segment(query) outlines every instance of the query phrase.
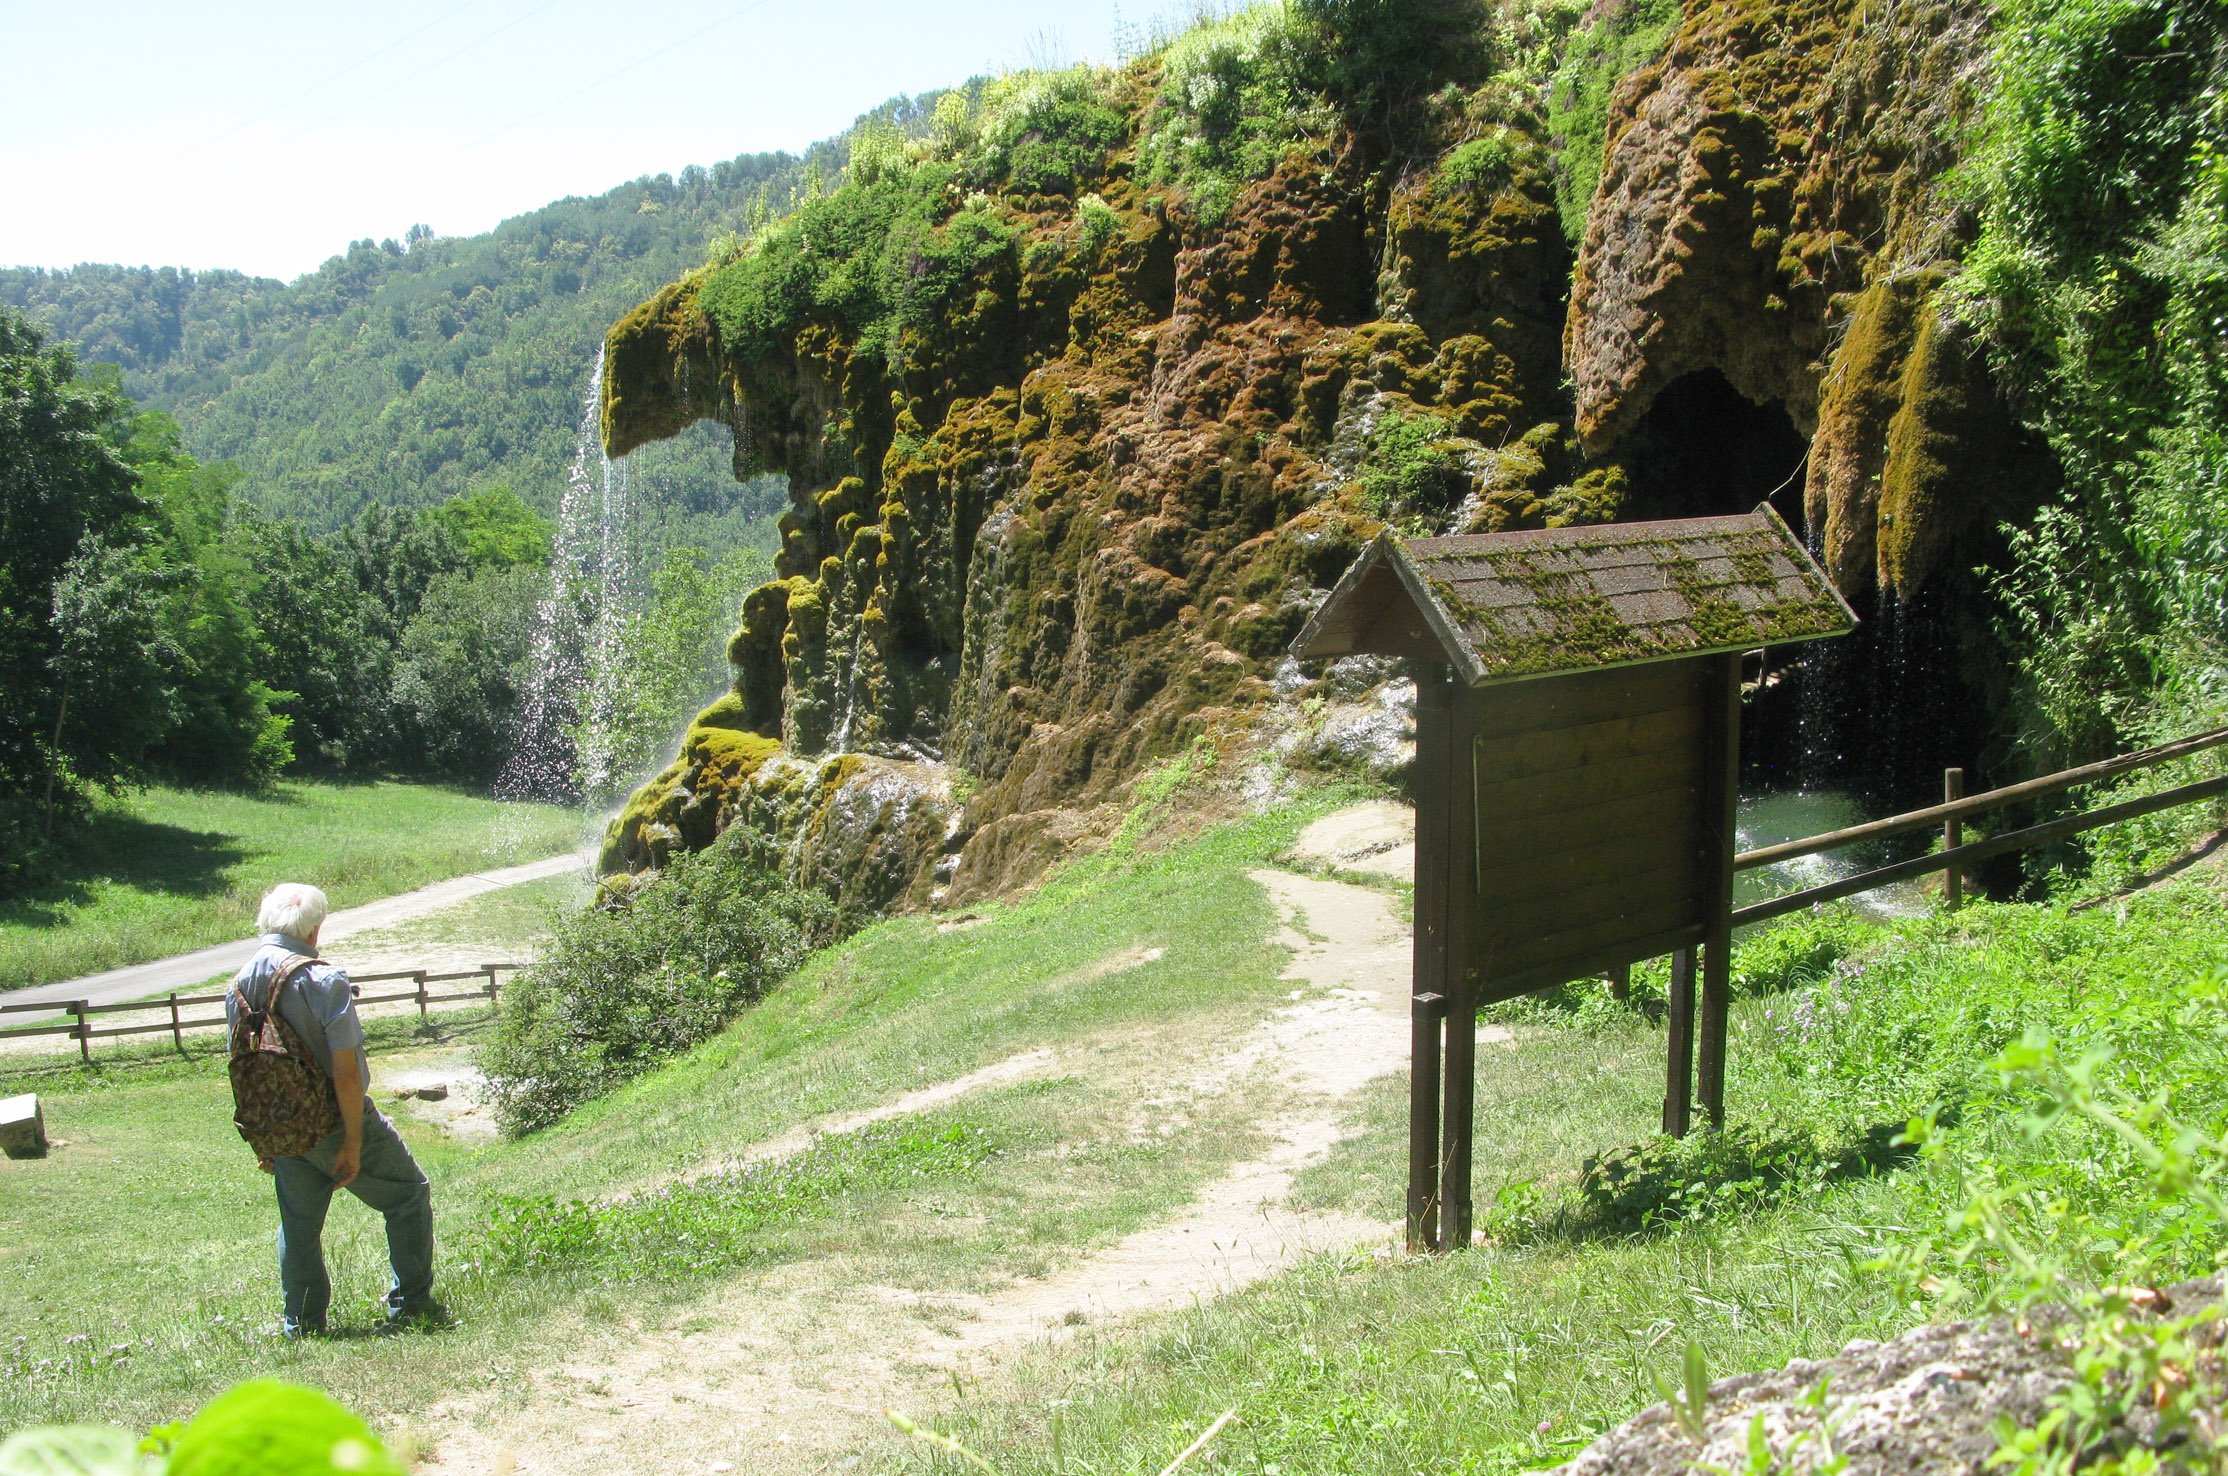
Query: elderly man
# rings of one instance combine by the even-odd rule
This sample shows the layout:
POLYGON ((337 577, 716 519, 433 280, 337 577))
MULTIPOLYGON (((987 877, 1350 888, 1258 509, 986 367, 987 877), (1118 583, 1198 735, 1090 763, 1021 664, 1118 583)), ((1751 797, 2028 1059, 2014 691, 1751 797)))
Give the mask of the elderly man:
MULTIPOLYGON (((343 1187, 384 1216, 393 1278, 384 1306, 386 1328, 446 1320, 432 1293, 433 1248, 430 1184, 399 1136, 368 1098, 364 1036, 345 971, 314 961, 287 980, 274 1007, 328 1074, 342 1125, 305 1153, 259 1161, 275 1179, 280 1221, 278 1245, 286 1337, 324 1334, 331 1291, 320 1237, 332 1194, 343 1187)), ((281 884, 265 895, 258 914, 261 948, 236 977, 226 1003, 228 1023, 236 1017, 243 994, 258 1007, 289 956, 313 958, 328 909, 325 894, 313 885, 281 884)))

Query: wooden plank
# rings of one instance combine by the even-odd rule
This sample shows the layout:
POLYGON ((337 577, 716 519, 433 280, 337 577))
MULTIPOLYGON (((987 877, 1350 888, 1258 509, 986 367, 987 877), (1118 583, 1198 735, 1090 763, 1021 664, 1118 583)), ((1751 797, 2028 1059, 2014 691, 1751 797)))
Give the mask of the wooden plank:
POLYGON ((1735 909, 1730 920, 1736 929, 1824 902, 1850 896, 1954 866, 1969 867, 1972 862, 2228 793, 2228 776, 2222 776, 1963 845, 1956 850, 1916 858, 1735 909))
POLYGON ((1713 1129, 1722 1129, 1725 1119, 1724 1090, 1730 1002, 1731 911, 1737 838, 1740 698, 1740 657, 1714 658, 1718 690, 1704 742, 1711 789, 1703 805, 1705 827, 1698 873, 1704 882, 1700 895, 1706 937, 1703 945, 1697 1062, 1697 1095, 1713 1129))
POLYGON ((1355 639, 1354 649, 1358 652, 1399 657, 1418 662, 1443 663, 1449 654, 1422 614, 1402 590, 1355 639))
MULTIPOLYGON (((1566 966, 1566 961, 1586 959, 1635 939, 1648 938, 1700 924, 1691 901, 1594 918, 1583 924, 1527 940, 1520 951, 1508 948, 1482 961, 1481 978, 1488 981, 1530 970, 1566 966)), ((1561 978, 1579 977, 1587 970, 1569 966, 1561 978)))
POLYGON ((1623 965, 1630 965, 1699 945, 1703 931, 1698 924, 1622 940, 1588 953, 1569 956, 1540 967, 1492 976, 1480 989, 1480 1006, 1514 998, 1575 980, 1592 978, 1623 965))
POLYGON ((1685 704, 1665 711, 1481 740, 1474 759, 1480 781, 1491 784, 1550 775, 1597 765, 1618 764, 1667 749, 1691 754, 1703 731, 1703 716, 1697 705, 1685 704))
POLYGON ((2005 805, 2180 758, 2228 743, 2228 726, 2159 746, 1927 808, 1840 830, 1798 839, 1740 854, 1736 860, 1737 869, 1749 869, 1865 840, 1885 837, 1973 816, 2005 805))
POLYGON ((1707 877, 1697 869, 1691 850, 1665 865, 1639 875, 1608 875, 1576 887, 1543 889, 1503 906, 1490 897, 1479 901, 1476 926, 1479 945, 1491 957, 1506 958, 1512 949, 1525 949, 1531 939, 1559 936, 1622 916, 1650 913, 1669 907, 1685 907, 1682 920, 1705 921, 1708 894, 1707 877))
POLYGON ((1666 749, 1621 763, 1540 776, 1489 782, 1478 787, 1476 801, 1482 823, 1489 827, 1528 817, 1587 808, 1621 798, 1633 798, 1665 790, 1696 788, 1703 780, 1692 752, 1666 749))
POLYGON ((1695 988, 1694 952, 1691 947, 1674 951, 1668 995, 1666 1089, 1662 1117, 1662 1132, 1674 1137, 1682 1137, 1689 1131, 1692 1093, 1692 1061, 1695 988))
POLYGON ((1496 869, 1529 858, 1541 857, 1555 850, 1589 848, 1609 838, 1630 833, 1636 827, 1660 828, 1679 825, 1690 838, 1699 834, 1700 788, 1682 785, 1636 795, 1614 797, 1564 811, 1514 817, 1481 817, 1485 866, 1496 869))
POLYGON ((1472 1231, 1472 1154, 1474 1127, 1477 949, 1472 940, 1478 918, 1474 902, 1479 831, 1474 824, 1453 823, 1458 816, 1478 817, 1472 796, 1474 769, 1465 759, 1478 701, 1476 692, 1457 686, 1451 705, 1447 803, 1449 817, 1445 886, 1448 1001, 1443 1058, 1440 1209, 1442 1250, 1468 1248, 1472 1231))
POLYGON ((1675 863, 1691 866, 1697 853, 1698 825, 1673 823, 1608 832, 1598 843, 1581 846, 1514 848, 1492 847, 1476 877, 1475 889, 1480 902, 1486 904, 1537 895, 1544 891, 1586 885, 1604 876, 1650 872, 1675 863))
POLYGON ((1438 1105, 1441 1074, 1440 1048, 1446 1001, 1438 994, 1411 994, 1411 1051, 1408 1185, 1406 1207, 1405 1245, 1410 1255, 1438 1249, 1438 1105))
POLYGON ((1439 1103, 1444 1072, 1440 1046, 1449 961, 1445 947, 1447 836, 1456 819, 1448 810, 1448 779, 1456 755, 1452 721, 1453 685, 1449 668, 1436 662, 1416 664, 1417 702, 1415 927, 1412 948, 1412 996, 1440 1003, 1431 1019, 1429 1052, 1412 1056, 1408 1211, 1427 1249, 1439 1249, 1440 1139, 1439 1103))
POLYGON ((1564 728, 1631 715, 1665 711, 1694 703, 1701 658, 1684 658, 1599 671, 1584 671, 1482 688, 1474 734, 1489 738, 1549 727, 1564 728))

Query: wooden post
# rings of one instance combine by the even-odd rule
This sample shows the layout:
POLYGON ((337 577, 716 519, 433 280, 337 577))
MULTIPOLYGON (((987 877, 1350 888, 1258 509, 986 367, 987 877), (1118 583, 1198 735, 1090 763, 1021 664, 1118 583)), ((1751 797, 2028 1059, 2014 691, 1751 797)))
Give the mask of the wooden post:
MULTIPOLYGON (((1944 875, 1944 903, 1946 910, 1953 912, 1961 909, 1963 888, 1961 868, 1954 864, 1946 868, 1944 875)), ((1964 770, 1960 767, 1945 768, 1943 791, 1944 803, 1951 803, 1965 797, 1964 770)), ((1953 850, 1962 843, 1962 817, 1952 816, 1944 820, 1943 837, 1945 850, 1953 850)))
POLYGON ((1667 1079, 1662 1121, 1662 1132, 1673 1137, 1684 1137, 1689 1130, 1693 1084, 1692 1079, 1695 956, 1692 947, 1673 951, 1667 1001, 1667 1079))
POLYGON ((77 1023, 75 1032, 80 1043, 82 1059, 89 1064, 91 1060, 88 1013, 91 1003, 85 999, 71 1002, 68 1009, 76 1015, 77 1023))
POLYGON ((1445 999, 1436 993, 1418 993, 1411 997, 1412 1045, 1409 1139, 1409 1167, 1406 1212, 1406 1249, 1412 1255, 1437 1249, 1438 1139, 1438 1105, 1440 1082, 1440 1041, 1445 999))
POLYGON ((1412 959, 1412 1028, 1415 1038, 1411 1085, 1409 1216, 1411 1244, 1423 1249, 1441 1249, 1437 1223, 1442 1162, 1438 1102, 1444 1067, 1439 1047, 1449 992, 1446 920, 1448 911, 1447 874, 1436 859, 1445 857, 1451 823, 1448 802, 1453 755, 1451 675, 1446 665, 1420 662, 1416 664, 1417 704, 1415 924, 1412 959))
POLYGON ((486 991, 492 1005, 496 997, 497 986, 496 981, 496 969, 492 964, 484 967, 484 971, 487 980, 486 991))
POLYGON ((427 974, 425 970, 419 970, 413 974, 417 1006, 420 1012, 422 1029, 428 1022, 427 974))
POLYGON ((1446 1014, 1442 1076, 1441 1167, 1440 1204, 1442 1250, 1465 1249, 1471 1243, 1476 1021, 1478 986, 1471 944, 1472 921, 1478 909, 1476 855, 1478 841, 1474 795, 1475 697, 1466 686, 1454 685, 1449 706, 1454 753, 1448 776, 1444 939, 1446 1014))
POLYGON ((1717 691, 1707 694, 1706 793, 1703 807, 1706 891, 1702 981, 1700 995, 1700 1038, 1697 1055, 1697 1095, 1713 1129, 1722 1129, 1725 1120, 1724 1083, 1729 1023, 1731 932, 1734 866, 1737 847, 1740 693, 1740 659, 1735 656, 1715 658, 1717 691))
POLYGON ((169 996, 169 1009, 174 1045, 181 1055, 184 1055, 178 996, 173 991, 169 996))
POLYGON ((1612 998, 1620 1003, 1629 1002, 1631 995, 1631 983, 1632 965, 1626 964, 1610 971, 1607 978, 1612 998))

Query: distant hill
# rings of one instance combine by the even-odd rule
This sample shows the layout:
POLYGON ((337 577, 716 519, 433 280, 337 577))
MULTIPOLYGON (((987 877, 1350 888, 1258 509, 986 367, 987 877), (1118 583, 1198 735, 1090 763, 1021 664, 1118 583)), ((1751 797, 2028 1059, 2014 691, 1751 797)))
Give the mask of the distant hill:
MULTIPOLYGON (((593 198, 565 198, 473 237, 440 237, 419 226, 405 242, 361 240, 292 284, 230 271, 85 265, 65 270, 0 268, 0 299, 77 345, 82 362, 118 364, 126 391, 144 406, 174 414, 194 456, 239 462, 250 499, 318 530, 339 526, 370 504, 421 505, 501 481, 547 512, 562 493, 593 361, 607 325, 661 285, 702 262, 715 239, 785 213, 821 179, 832 184, 849 150, 840 138, 795 155, 773 152, 636 180, 593 198)), ((741 495, 765 506, 739 509, 722 433, 706 426, 658 460, 656 502, 683 515, 771 511, 781 500, 770 487, 741 495)), ((921 104, 903 99, 876 111, 904 122, 921 104)))

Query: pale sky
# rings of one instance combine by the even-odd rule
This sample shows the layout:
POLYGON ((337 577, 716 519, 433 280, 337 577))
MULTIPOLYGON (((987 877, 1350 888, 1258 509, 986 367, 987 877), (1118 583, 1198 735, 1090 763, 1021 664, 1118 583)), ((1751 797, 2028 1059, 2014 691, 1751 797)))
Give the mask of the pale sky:
POLYGON ((291 280, 359 238, 398 237, 420 220, 442 235, 470 235, 565 195, 593 195, 633 178, 764 150, 801 150, 893 94, 923 92, 1010 67, 1112 55, 1118 21, 1141 24, 1167 0, 1067 0, 1056 6, 1000 0, 904 5, 877 0, 633 0, 386 0, 382 3, 0 0, 0 265, 66 266, 85 261, 238 269, 291 280))

